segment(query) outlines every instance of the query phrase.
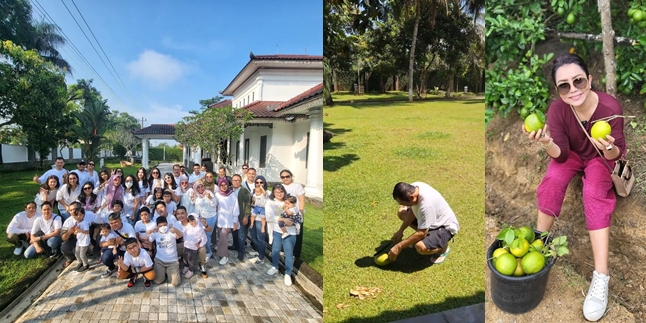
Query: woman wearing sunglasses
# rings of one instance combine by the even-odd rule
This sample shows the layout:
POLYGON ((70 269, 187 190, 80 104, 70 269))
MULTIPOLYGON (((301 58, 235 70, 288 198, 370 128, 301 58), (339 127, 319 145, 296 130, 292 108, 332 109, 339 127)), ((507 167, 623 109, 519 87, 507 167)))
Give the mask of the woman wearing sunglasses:
POLYGON ((578 55, 566 54, 555 59, 551 75, 560 97, 550 105, 547 116, 547 125, 541 130, 529 133, 529 139, 540 144, 551 158, 545 176, 537 189, 538 208, 537 231, 549 231, 554 223, 554 218, 560 214, 567 187, 572 178, 579 172, 583 172, 583 190, 582 195, 585 215, 594 257, 594 268, 591 284, 583 306, 584 317, 591 321, 598 321, 605 312, 608 300, 609 271, 608 266, 609 244, 609 229, 616 200, 609 168, 605 162, 614 168, 614 162, 625 154, 626 149, 622 117, 609 121, 613 132, 604 138, 589 140, 579 123, 583 125, 588 133, 596 120, 615 115, 623 115, 622 109, 618 101, 610 95, 591 89, 592 78, 583 60, 578 55), (603 158, 598 154, 597 149, 603 154, 603 158))
MULTIPOLYGON (((290 170, 285 169, 280 172, 280 177, 284 188, 286 192, 286 194, 297 197, 297 202, 296 206, 303 217, 304 222, 305 209, 304 211, 305 203, 304 199, 305 195, 305 191, 302 185, 293 181, 294 176, 290 170)), ((301 254, 302 247, 303 231, 305 230, 298 230, 296 239, 296 243, 294 249, 294 256, 298 258, 301 254)))

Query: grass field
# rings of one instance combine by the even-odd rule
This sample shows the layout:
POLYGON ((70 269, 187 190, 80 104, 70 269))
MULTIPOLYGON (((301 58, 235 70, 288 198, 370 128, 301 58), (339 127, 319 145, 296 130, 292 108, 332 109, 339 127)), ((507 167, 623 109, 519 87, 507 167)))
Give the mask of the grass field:
MULTIPOLYGON (((484 302, 484 278, 481 263, 484 259, 484 149, 483 100, 440 100, 432 102, 342 105, 325 108, 325 128, 336 134, 324 147, 324 193, 325 197, 324 244, 324 309, 326 322, 388 322, 484 302), (392 187, 399 181, 410 182, 423 181, 437 189, 444 197, 457 215, 461 228, 451 243, 451 253, 443 264, 432 266, 428 258, 418 255, 414 249, 403 250, 396 262, 384 267, 374 265, 372 256, 382 241, 390 239, 401 223, 396 215, 397 205, 392 198, 392 187), (355 286, 383 288, 376 298, 361 300, 351 297, 349 293, 355 286)), ((414 231, 407 229, 405 238, 414 231)))
MULTIPOLYGON (((367 93, 363 95, 355 95, 350 92, 343 92, 335 93, 333 97, 335 104, 341 104, 368 101, 379 101, 383 102, 396 101, 408 101, 408 92, 398 91, 391 91, 386 93, 367 93)), ((424 100, 440 99, 444 98, 445 92, 440 90, 437 95, 428 94, 424 100)), ((471 93, 467 94, 463 94, 462 92, 455 92, 451 94, 455 98, 467 95, 470 97, 478 95, 483 95, 482 93, 478 94, 471 93)), ((415 101, 421 100, 414 94, 415 101)))
MULTIPOLYGON (((36 171, 26 171, 2 173, 0 179, 0 204, 4 210, 0 215, 0 254, 0 310, 4 309, 11 301, 21 293, 45 271, 54 262, 47 257, 43 256, 28 260, 21 255, 16 257, 13 253, 14 247, 6 241, 6 230, 7 226, 15 214, 23 210, 26 203, 33 200, 38 190, 38 184, 32 181, 33 177, 36 171)), ((123 167, 124 175, 135 174, 138 167, 123 167)), ((107 168, 116 169, 120 165, 116 164, 106 164, 107 168)), ((65 167, 71 170, 77 167, 69 164, 65 167)), ((38 172, 39 176, 44 172, 38 172)))
POLYGON ((306 212, 304 225, 303 240, 301 259, 311 267, 320 273, 322 272, 323 262, 323 209, 314 207, 314 206, 308 204, 306 207, 306 212))

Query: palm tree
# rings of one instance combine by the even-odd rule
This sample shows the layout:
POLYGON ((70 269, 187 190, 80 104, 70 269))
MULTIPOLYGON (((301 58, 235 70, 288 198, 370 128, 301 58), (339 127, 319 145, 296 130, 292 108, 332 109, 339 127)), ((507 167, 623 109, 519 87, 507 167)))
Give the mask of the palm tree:
POLYGON ((108 127, 108 117, 110 114, 109 108, 102 102, 96 100, 91 102, 86 103, 83 110, 79 111, 73 111, 72 116, 76 119, 77 123, 72 125, 68 133, 68 137, 71 142, 77 142, 83 145, 83 149, 86 158, 91 159, 96 158, 100 150, 101 142, 108 127))
POLYGON ((61 55, 57 48, 65 45, 65 39, 57 33, 59 29, 56 25, 48 23, 43 21, 32 25, 33 30, 30 38, 28 39, 27 48, 36 50, 45 60, 49 62, 71 74, 72 70, 70 65, 61 55))

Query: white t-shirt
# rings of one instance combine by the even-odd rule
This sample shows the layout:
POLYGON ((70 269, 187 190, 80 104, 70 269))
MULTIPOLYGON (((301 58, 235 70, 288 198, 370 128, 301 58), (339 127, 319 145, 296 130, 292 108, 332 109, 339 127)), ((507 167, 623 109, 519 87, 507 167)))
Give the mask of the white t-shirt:
POLYGON ((63 176, 68 172, 64 167, 61 171, 55 169, 57 168, 52 168, 43 174, 38 180, 39 180, 40 184, 44 184, 44 183, 50 175, 54 175, 58 177, 59 181, 59 185, 62 186, 64 182, 63 181, 63 176))
POLYGON ((24 234, 30 232, 36 219, 42 216, 37 211, 31 218, 27 217, 26 211, 21 211, 15 215, 7 227, 6 232, 8 234, 24 234))
POLYGON ((150 221, 146 224, 141 220, 139 220, 135 225, 135 230, 139 235, 139 239, 142 240, 148 240, 149 235, 148 237, 147 231, 152 230, 154 230, 157 226, 155 222, 154 221, 150 221))
POLYGON ((135 199, 139 199, 141 195, 139 194, 134 195, 133 196, 132 191, 128 192, 127 193, 125 189, 123 190, 122 201, 124 205, 123 208, 123 213, 127 215, 133 216, 134 212, 134 207, 135 199))
MULTIPOLYGON (((204 178, 205 174, 205 172, 200 172, 199 176, 194 173, 190 175, 188 180, 189 184, 195 183, 198 180, 204 178)), ((179 183, 178 184, 179 186, 179 183)))
POLYGON ((265 207, 265 205, 268 199, 266 195, 261 193, 260 195, 256 195, 254 192, 253 199, 254 203, 253 206, 261 207, 265 207))
MULTIPOLYGON (((168 225, 172 226, 178 221, 174 215, 167 213, 167 217, 166 217, 168 225)), ((160 215, 156 213, 155 214, 152 221, 150 221, 156 223, 157 218, 161 216, 160 215)))
MULTIPOLYGON (((90 245, 90 235, 91 234, 87 233, 78 232, 77 234, 76 232, 77 246, 83 247, 86 247, 90 245)), ((85 217, 80 223, 75 221, 75 225, 82 230, 89 230, 90 226, 90 223, 85 220, 85 217)))
POLYGON ((234 224, 239 224, 239 213, 240 213, 237 195, 233 193, 225 197, 216 192, 215 197, 217 200, 217 228, 233 228, 234 224))
POLYGON ((150 235, 149 240, 150 242, 156 241, 157 251, 155 257, 164 262, 174 262, 178 261, 177 248, 176 241, 177 237, 175 233, 171 232, 169 227, 169 231, 165 234, 159 232, 155 232, 150 235))
MULTIPOLYGON (((290 183, 292 184, 287 185, 283 185, 287 194, 297 197, 303 195, 305 195, 305 191, 302 185, 295 182, 290 183)), ((301 209, 299 203, 300 203, 297 199, 297 203, 294 205, 299 209, 301 209)))
MULTIPOLYGON (((59 201, 63 200, 68 206, 73 202, 77 200, 82 191, 82 185, 77 185, 76 189, 69 192, 68 191, 68 184, 64 184, 66 185, 61 186, 57 193, 57 201, 59 201)), ((58 206, 59 210, 65 210, 65 206, 63 206, 60 202, 58 206)))
POLYGON ((131 267, 133 267, 134 272, 138 272, 142 267, 152 267, 153 265, 152 259, 151 259, 149 253, 144 250, 140 249, 138 257, 134 257, 127 252, 125 254, 123 258, 124 265, 131 267))
POLYGON ((45 236, 57 230, 62 228, 62 220, 61 216, 54 214, 53 213, 49 220, 47 220, 42 216, 37 218, 34 222, 31 231, 32 235, 36 234, 41 230, 45 236))
MULTIPOLYGON (((112 230, 111 232, 116 234, 116 236, 119 236, 116 231, 118 231, 124 240, 131 237, 136 239, 136 234, 134 229, 132 225, 131 225, 125 221, 123 221, 123 216, 122 218, 122 228, 119 230, 112 230)), ((125 251, 126 250, 125 246, 121 246, 121 250, 125 251)))
MULTIPOLYGON (((141 196, 145 196, 151 191, 150 188, 151 187, 143 187, 143 181, 138 181, 139 188, 140 190, 140 194, 141 196)), ((146 181, 147 183, 147 180, 146 181)))
POLYGON ((205 246, 207 239, 204 229, 200 221, 196 221, 196 227, 189 223, 185 226, 183 226, 184 247, 193 250, 197 250, 196 244, 199 243, 199 247, 205 246))
POLYGON ((426 183, 420 182, 415 182, 410 184, 419 188, 419 196, 418 203, 412 206, 411 208, 418 222, 418 229, 435 229, 441 227, 445 227, 454 235, 459 231, 459 225, 456 216, 448 204, 439 192, 426 183))
POLYGON ((81 171, 77 169, 75 170, 70 171, 70 173, 76 173, 78 176, 78 185, 81 186, 85 184, 87 182, 91 180, 90 177, 89 173, 86 171, 81 171))
MULTIPOLYGON (((112 239, 116 239, 117 235, 115 233, 111 232, 106 236, 105 237, 101 236, 100 242, 103 243, 108 241, 112 239)), ((113 249, 114 247, 114 245, 111 245, 106 248, 113 249)))

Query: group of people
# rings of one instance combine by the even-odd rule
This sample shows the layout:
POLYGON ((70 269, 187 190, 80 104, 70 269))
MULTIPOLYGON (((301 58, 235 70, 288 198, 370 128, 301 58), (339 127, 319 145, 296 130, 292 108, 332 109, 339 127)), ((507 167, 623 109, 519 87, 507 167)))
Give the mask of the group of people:
POLYGON ((118 278, 129 279, 128 288, 134 286, 139 276, 143 277, 145 287, 150 287, 152 282, 160 284, 166 281, 175 286, 180 284, 182 275, 189 280, 198 270, 203 277, 208 277, 206 264, 213 258, 218 257, 220 266, 229 263, 229 250, 237 251, 237 261, 244 261, 248 236, 251 241, 251 263, 258 264, 264 263, 266 243, 271 244, 271 266, 266 273, 273 276, 278 272, 281 250, 285 258, 285 284, 289 286, 295 257, 300 257, 302 246, 302 228, 305 202, 303 186, 293 181, 292 172, 286 169, 280 172, 281 183, 274 185, 270 190, 266 179, 246 164, 242 166, 243 173, 227 176, 226 168, 220 167, 216 175, 203 165, 195 164, 191 175, 185 172, 183 165, 175 164, 172 172, 163 174, 156 166, 149 170, 140 167, 135 174, 124 175, 122 169, 94 171, 94 162, 79 161, 75 170, 66 171, 64 158, 58 157, 54 167, 41 176, 35 175, 33 180, 41 186, 33 201, 26 204, 24 211, 17 213, 7 228, 7 240, 15 246, 14 254, 32 258, 40 254, 56 257, 61 253, 66 259, 65 268, 76 262, 75 272, 84 272, 91 268, 89 257, 99 255, 97 263, 107 266, 102 277, 110 277, 116 270, 118 278), (230 234, 234 245, 227 245, 230 234))

